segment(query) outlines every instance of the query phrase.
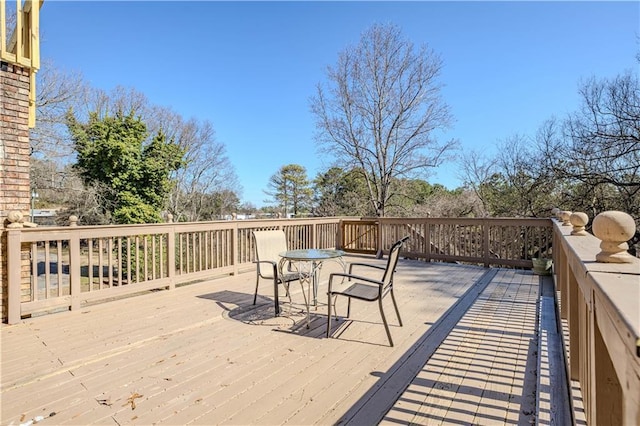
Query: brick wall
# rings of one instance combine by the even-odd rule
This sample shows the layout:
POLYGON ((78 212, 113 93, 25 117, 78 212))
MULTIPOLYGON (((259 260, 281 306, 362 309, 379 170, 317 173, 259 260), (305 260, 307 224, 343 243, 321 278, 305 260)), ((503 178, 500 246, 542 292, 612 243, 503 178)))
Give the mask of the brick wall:
POLYGON ((9 211, 17 210, 28 216, 30 201, 30 150, 28 120, 29 108, 29 70, 0 61, 0 213, 0 270, 1 312, 2 322, 6 321, 7 311, 7 267, 5 222, 9 211))

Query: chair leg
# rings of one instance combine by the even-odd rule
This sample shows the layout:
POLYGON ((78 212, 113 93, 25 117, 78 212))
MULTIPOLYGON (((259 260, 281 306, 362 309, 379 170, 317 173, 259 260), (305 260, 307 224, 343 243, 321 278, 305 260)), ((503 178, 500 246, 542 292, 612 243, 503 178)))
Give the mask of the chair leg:
POLYGON ((351 301, 351 297, 348 297, 348 303, 347 312, 347 316, 345 317, 350 318, 350 311, 351 301))
POLYGON ((254 295, 253 305, 255 305, 256 304, 257 296, 259 281, 260 278, 258 274, 256 277, 256 285, 254 295))
POLYGON ((278 281, 275 277, 274 280, 274 300, 275 316, 279 316, 280 314, 279 298, 278 293, 278 281))
POLYGON ((378 301, 381 315, 385 329, 390 345, 392 348, 394 346, 393 342, 389 328, 384 312, 382 304, 382 298, 379 298, 378 301))
POLYGON ((391 295, 391 296, 394 306, 400 326, 404 326, 403 325, 400 315, 396 300, 394 294, 392 287, 390 291, 391 295))
POLYGON ((331 293, 328 293, 328 308, 327 327, 327 338, 330 338, 331 324, 332 308, 331 293))

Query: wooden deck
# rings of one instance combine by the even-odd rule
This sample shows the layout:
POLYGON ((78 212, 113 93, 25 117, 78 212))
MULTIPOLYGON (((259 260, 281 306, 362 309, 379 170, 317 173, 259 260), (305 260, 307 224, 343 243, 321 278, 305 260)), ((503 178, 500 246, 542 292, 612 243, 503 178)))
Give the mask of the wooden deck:
MULTIPOLYGON (((334 323, 333 338, 326 339, 326 298, 312 314, 311 328, 307 330, 299 286, 293 293, 293 306, 283 303, 284 315, 274 319, 271 286, 264 281, 256 307, 252 303, 255 276, 252 272, 191 285, 25 321, 13 326, 2 325, 1 425, 17 425, 43 415, 42 424, 297 424, 408 424, 527 424, 536 420, 535 335, 540 278, 527 271, 510 270, 401 260, 396 275, 396 289, 404 326, 399 328, 390 299, 384 301, 396 347, 389 347, 376 303, 353 302, 351 319, 334 323)), ((323 279, 339 266, 329 263, 322 271, 323 279)), ((346 314, 346 303, 338 302, 338 314, 346 314)))

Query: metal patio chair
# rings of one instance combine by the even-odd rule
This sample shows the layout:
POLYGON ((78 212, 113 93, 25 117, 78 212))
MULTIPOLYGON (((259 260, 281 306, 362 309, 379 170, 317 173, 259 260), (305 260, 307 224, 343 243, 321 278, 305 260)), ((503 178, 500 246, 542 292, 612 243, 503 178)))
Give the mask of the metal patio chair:
POLYGON ((393 244, 390 250, 386 267, 378 265, 374 265, 363 263, 351 263, 349 269, 349 273, 331 273, 328 286, 328 306, 327 337, 330 337, 332 309, 335 313, 335 301, 338 295, 348 297, 347 319, 350 315, 351 298, 371 302, 378 302, 380 312, 382 319, 390 345, 393 346, 393 342, 389 328, 383 308, 382 301, 387 294, 391 295, 393 303, 400 326, 402 326, 402 322, 393 291, 393 279, 402 246, 410 237, 406 236, 393 244), (375 279, 353 274, 353 267, 365 267, 383 271, 381 279, 375 279), (357 281, 345 289, 333 289, 333 281, 338 278, 342 282, 346 277, 348 281, 357 281))
POLYGON ((274 288, 274 303, 276 316, 280 315, 279 294, 278 290, 279 284, 283 285, 290 303, 291 299, 289 291, 289 282, 299 280, 300 273, 291 269, 288 263, 287 269, 284 273, 281 269, 283 263, 279 253, 287 251, 287 244, 285 232, 281 230, 269 230, 267 231, 255 231, 252 233, 254 241, 255 252, 256 274, 256 284, 253 303, 255 305, 257 300, 258 288, 261 279, 266 279, 272 281, 274 288))

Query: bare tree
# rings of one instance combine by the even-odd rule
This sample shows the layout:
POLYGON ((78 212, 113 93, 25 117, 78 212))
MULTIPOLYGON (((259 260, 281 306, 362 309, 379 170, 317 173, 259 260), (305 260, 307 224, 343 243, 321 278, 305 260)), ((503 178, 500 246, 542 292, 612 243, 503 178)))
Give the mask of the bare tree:
POLYGON ((73 148, 67 133, 65 121, 65 114, 71 108, 78 109, 84 102, 89 89, 81 74, 73 72, 67 72, 55 67, 50 61, 43 61, 42 66, 37 75, 36 125, 30 132, 31 151, 36 156, 56 161, 63 165, 73 153, 73 148))
POLYGON ((489 158, 479 151, 473 150, 469 150, 464 153, 460 160, 460 165, 461 169, 460 176, 465 187, 473 191, 481 204, 481 208, 479 208, 479 215, 483 217, 489 215, 490 210, 489 201, 489 195, 486 187, 483 183, 488 182, 492 175, 496 173, 496 159, 489 158))
MULTIPOLYGON (((144 94, 133 88, 118 86, 111 91, 97 90, 90 91, 85 106, 77 115, 82 116, 90 111, 96 111, 99 117, 115 114, 119 111, 128 113, 133 111, 147 126, 149 135, 154 135, 161 131, 166 135, 167 140, 175 142, 185 153, 183 160, 185 165, 172 175, 175 185, 170 194, 167 208, 174 216, 176 220, 194 221, 212 219, 214 198, 227 191, 239 194, 241 189, 237 176, 226 154, 226 147, 216 139, 214 127, 209 121, 200 121, 194 118, 186 120, 178 113, 166 107, 153 105, 144 94)), ((223 208, 231 210, 234 204, 228 201, 223 208)))
POLYGON ((88 87, 77 100, 73 106, 73 113, 80 120, 86 121, 90 114, 97 114, 97 119, 103 119, 108 116, 113 116, 119 113, 127 115, 132 113, 137 117, 144 121, 149 130, 149 134, 157 133, 157 128, 153 126, 153 112, 156 107, 152 105, 147 96, 134 88, 121 86, 117 86, 108 91, 103 89, 88 87))
POLYGON ((413 44, 403 37, 398 27, 390 25, 374 25, 363 34, 359 44, 340 53, 337 64, 328 68, 328 86, 318 84, 316 96, 311 98, 311 110, 316 118, 318 143, 337 158, 338 165, 346 168, 358 167, 364 175, 373 209, 378 216, 384 216, 386 204, 393 194, 393 178, 409 177, 437 166, 445 159, 445 155, 455 144, 453 140, 441 145, 433 137, 434 130, 447 128, 452 119, 448 107, 440 97, 440 85, 437 81, 442 65, 439 56, 425 46, 415 49, 413 44))
POLYGON ((208 121, 201 121, 194 119, 185 120, 178 114, 169 109, 156 107, 152 109, 149 120, 151 128, 162 129, 167 135, 168 139, 173 140, 185 151, 184 160, 185 166, 174 174, 176 185, 170 196, 169 209, 178 220, 196 221, 206 219, 211 219, 212 205, 212 200, 216 200, 217 209, 221 215, 233 213, 242 189, 234 169, 227 156, 225 145, 218 141, 212 124, 208 121))
POLYGON ((475 192, 468 190, 457 190, 455 191, 444 191, 435 193, 428 198, 425 203, 419 204, 415 204, 407 216, 411 217, 482 217, 484 212, 481 208, 481 204, 475 192))
POLYGON ((627 73, 610 80, 589 80, 581 87, 582 108, 566 120, 565 133, 566 144, 561 151, 565 159, 556 169, 566 177, 573 179, 593 188, 600 186, 611 186, 624 204, 637 206, 640 193, 640 85, 637 74, 627 73))

